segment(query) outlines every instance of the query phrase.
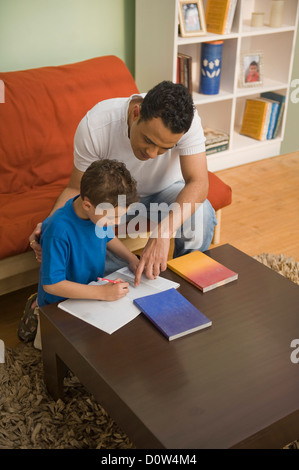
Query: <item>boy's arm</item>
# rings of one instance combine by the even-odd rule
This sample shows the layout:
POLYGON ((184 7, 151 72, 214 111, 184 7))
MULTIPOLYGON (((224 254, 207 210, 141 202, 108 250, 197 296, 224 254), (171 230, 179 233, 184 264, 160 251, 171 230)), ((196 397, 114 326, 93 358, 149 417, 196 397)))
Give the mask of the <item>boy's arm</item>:
POLYGON ((127 262, 131 271, 135 274, 139 261, 138 257, 133 253, 116 237, 115 237, 107 243, 107 249, 109 249, 114 254, 127 262))
POLYGON ((123 282, 121 279, 117 279, 118 283, 112 284, 113 283, 108 283, 104 285, 86 285, 66 280, 58 282, 59 283, 48 285, 43 285, 43 289, 48 293, 57 296, 74 299, 89 299, 98 300, 113 301, 121 298, 125 296, 129 291, 129 285, 127 282, 123 282))
MULTIPOLYGON (((43 240, 43 253, 44 261, 41 266, 40 281, 43 287, 44 291, 55 296, 67 298, 78 299, 111 300, 116 300, 126 295, 129 291, 129 284, 118 278, 119 283, 115 284, 110 283, 103 285, 93 285, 70 281, 66 279, 65 269, 68 262, 68 255, 70 247, 68 241, 57 236, 53 236, 53 233, 48 233, 43 240)), ((51 232, 51 226, 48 231, 51 232)))

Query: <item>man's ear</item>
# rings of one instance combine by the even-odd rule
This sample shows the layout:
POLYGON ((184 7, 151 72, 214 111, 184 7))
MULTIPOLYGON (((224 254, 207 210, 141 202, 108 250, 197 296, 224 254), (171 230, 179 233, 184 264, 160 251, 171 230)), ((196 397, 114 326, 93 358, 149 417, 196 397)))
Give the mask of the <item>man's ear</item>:
POLYGON ((139 119, 141 114, 141 107, 140 102, 139 104, 135 104, 133 108, 133 112, 132 113, 134 120, 139 119))

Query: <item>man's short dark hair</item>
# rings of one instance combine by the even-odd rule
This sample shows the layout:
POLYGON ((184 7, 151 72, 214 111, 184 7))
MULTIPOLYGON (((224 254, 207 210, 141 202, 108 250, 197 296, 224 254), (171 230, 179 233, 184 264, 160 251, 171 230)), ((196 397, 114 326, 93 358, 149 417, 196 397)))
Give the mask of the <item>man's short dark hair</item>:
POLYGON ((118 204, 118 195, 125 195, 127 207, 131 204, 138 201, 136 182, 131 175, 125 164, 116 160, 103 159, 94 162, 89 166, 82 176, 80 188, 80 194, 83 200, 86 196, 95 208, 99 203, 111 203, 115 208, 118 204))
POLYGON ((194 104, 191 96, 187 88, 181 84, 176 84, 170 81, 163 81, 150 90, 146 95, 141 106, 141 116, 140 120, 147 121, 158 117, 162 119, 163 123, 172 133, 177 134, 188 131, 192 122, 194 114, 194 104))

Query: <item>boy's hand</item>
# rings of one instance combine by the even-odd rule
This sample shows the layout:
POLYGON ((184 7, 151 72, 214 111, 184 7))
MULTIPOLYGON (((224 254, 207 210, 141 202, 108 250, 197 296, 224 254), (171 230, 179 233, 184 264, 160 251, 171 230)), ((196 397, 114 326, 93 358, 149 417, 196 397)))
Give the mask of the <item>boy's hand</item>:
POLYGON ((114 284, 109 282, 107 284, 100 286, 103 291, 103 296, 101 296, 102 300, 108 301, 112 301, 117 300, 127 295, 129 291, 129 283, 125 282, 120 279, 116 279, 114 284))

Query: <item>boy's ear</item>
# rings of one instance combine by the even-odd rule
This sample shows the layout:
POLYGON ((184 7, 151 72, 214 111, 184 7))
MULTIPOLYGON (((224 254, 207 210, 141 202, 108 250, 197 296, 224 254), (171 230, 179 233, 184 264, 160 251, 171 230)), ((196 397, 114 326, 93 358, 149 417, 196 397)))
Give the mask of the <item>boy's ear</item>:
POLYGON ((84 199, 82 199, 82 206, 85 211, 89 211, 92 206, 92 205, 88 198, 84 197, 84 199))

